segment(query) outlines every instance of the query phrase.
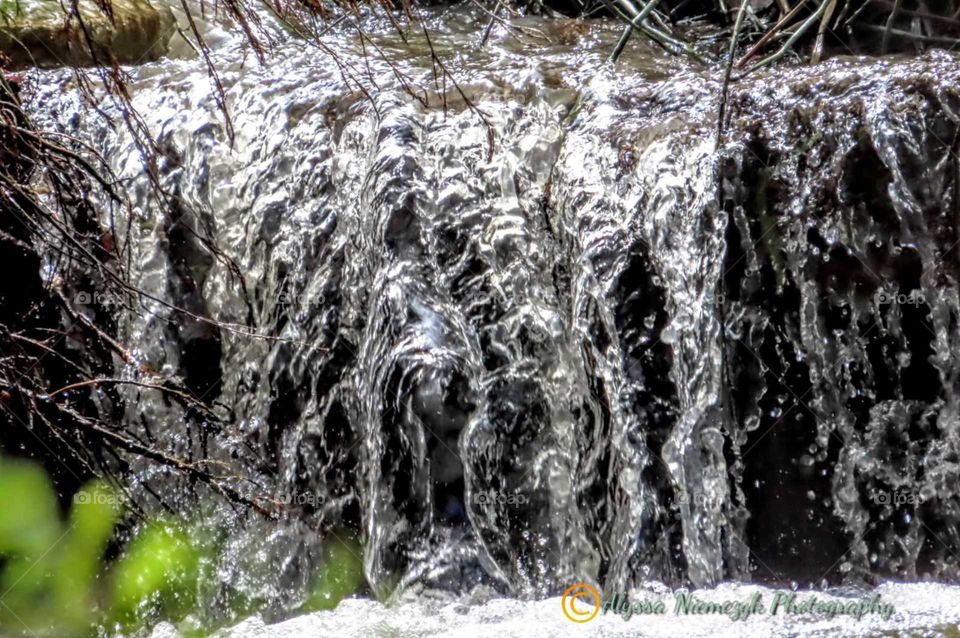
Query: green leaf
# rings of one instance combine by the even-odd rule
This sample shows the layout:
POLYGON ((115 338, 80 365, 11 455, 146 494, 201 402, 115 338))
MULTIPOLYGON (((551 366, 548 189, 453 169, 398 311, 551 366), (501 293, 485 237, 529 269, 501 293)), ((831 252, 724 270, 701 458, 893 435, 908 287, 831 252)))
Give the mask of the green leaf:
POLYGON ((117 493, 104 482, 94 481, 75 494, 67 536, 59 547, 59 558, 53 584, 56 607, 64 625, 78 630, 93 623, 94 589, 104 553, 118 518, 122 502, 117 493))
POLYGON ((302 613, 334 609, 345 598, 359 593, 365 584, 362 560, 362 548, 350 539, 331 537, 326 547, 327 559, 319 571, 312 587, 310 596, 301 608, 302 613))
POLYGON ((170 618, 178 618, 186 614, 195 605, 199 565, 199 553, 183 530, 171 524, 160 522, 150 524, 137 535, 115 569, 113 575, 113 615, 117 622, 127 625, 160 615, 170 618))

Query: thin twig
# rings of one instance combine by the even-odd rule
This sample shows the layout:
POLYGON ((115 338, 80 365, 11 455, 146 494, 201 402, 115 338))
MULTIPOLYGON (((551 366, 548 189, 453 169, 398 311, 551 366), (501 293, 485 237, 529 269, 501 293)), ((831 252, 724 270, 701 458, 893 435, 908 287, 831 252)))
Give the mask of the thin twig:
POLYGON ((608 60, 612 63, 615 64, 622 53, 633 31, 633 26, 629 23, 624 29, 618 42, 611 54, 608 60))
POLYGON ((808 0, 802 0, 793 7, 789 13, 785 15, 750 48, 747 53, 743 56, 735 63, 734 68, 740 69, 744 64, 755 56, 757 52, 772 40, 780 31, 783 27, 793 19, 806 4, 808 0))
POLYGON ((811 59, 811 64, 818 64, 821 60, 823 55, 825 36, 828 25, 831 19, 836 6, 837 0, 830 0, 829 4, 821 20, 818 31, 811 59))
POLYGON ((498 0, 492 12, 490 19, 485 28, 481 40, 480 45, 481 47, 485 45, 492 31, 493 26, 499 18, 498 14, 502 4, 502 0, 498 0))
POLYGON ((810 15, 790 37, 777 52, 758 62, 745 72, 738 77, 741 78, 745 77, 762 67, 772 63, 783 57, 791 48, 794 44, 809 28, 819 20, 829 4, 832 0, 822 0, 816 11, 810 15))
POLYGON ((748 0, 741 0, 731 37, 718 110, 718 121, 717 134, 714 148, 719 149, 721 145, 725 123, 726 108, 728 96, 729 85, 731 78, 735 52, 740 30, 742 25, 748 4, 748 0))
POLYGON ((890 34, 893 28, 896 19, 899 12, 902 0, 895 0, 894 5, 887 19, 881 43, 881 54, 886 54, 887 52, 890 34))

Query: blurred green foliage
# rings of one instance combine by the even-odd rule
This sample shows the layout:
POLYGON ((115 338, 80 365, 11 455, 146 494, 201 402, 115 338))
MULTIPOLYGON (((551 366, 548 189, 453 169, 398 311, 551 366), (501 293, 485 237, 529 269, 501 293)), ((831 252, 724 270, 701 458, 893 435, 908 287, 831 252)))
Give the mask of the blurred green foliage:
POLYGON ((360 591, 364 585, 364 579, 362 561, 362 548, 357 544, 347 539, 336 537, 326 546, 326 559, 313 583, 310 596, 299 610, 304 613, 334 609, 341 600, 360 591))
MULTIPOLYGON (((145 523, 112 562, 103 559, 123 509, 123 499, 106 482, 93 481, 75 495, 65 522, 62 518, 52 484, 42 467, 26 461, 0 457, 0 636, 30 636, 36 638, 79 638, 108 635, 143 635, 161 619, 179 623, 183 636, 206 636, 217 628, 196 619, 215 617, 234 621, 257 611, 256 605, 237 597, 227 614, 204 614, 198 593, 216 586, 214 568, 222 539, 173 521, 157 520, 145 523)), ((360 591, 364 584, 360 546, 335 538, 326 548, 327 559, 316 576, 312 590, 298 612, 332 609, 344 598, 360 591)))

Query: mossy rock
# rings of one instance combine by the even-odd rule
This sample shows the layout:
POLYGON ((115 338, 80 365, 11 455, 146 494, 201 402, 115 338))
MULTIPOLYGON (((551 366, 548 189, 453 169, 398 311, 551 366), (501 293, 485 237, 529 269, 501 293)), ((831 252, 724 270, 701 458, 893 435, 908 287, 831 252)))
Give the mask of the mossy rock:
POLYGON ((109 14, 92 0, 78 0, 75 13, 71 0, 64 2, 70 13, 65 13, 59 0, 0 0, 0 50, 10 61, 13 68, 36 66, 43 67, 107 65, 113 59, 122 64, 133 64, 155 60, 166 54, 170 39, 175 29, 175 20, 169 7, 155 8, 145 0, 112 0, 109 14))

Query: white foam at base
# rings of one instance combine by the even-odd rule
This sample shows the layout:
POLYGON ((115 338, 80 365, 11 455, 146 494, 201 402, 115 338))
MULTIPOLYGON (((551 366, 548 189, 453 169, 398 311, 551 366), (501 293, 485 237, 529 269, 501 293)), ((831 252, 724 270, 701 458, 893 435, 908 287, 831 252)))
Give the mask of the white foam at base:
MULTIPOLYGON (((635 636, 696 638, 701 637, 839 636, 910 635, 943 635, 960 622, 960 587, 929 583, 898 584, 887 583, 867 595, 879 594, 884 602, 894 604, 895 612, 885 620, 879 614, 869 614, 858 620, 848 616, 822 617, 763 613, 738 622, 721 615, 674 615, 674 598, 670 592, 656 588, 633 597, 656 598, 666 603, 667 613, 662 616, 636 616, 627 621, 613 613, 601 614, 586 624, 575 624, 563 615, 559 597, 536 601, 496 598, 479 604, 425 597, 391 606, 369 599, 346 599, 334 610, 305 615, 268 626, 256 616, 218 634, 216 638, 279 638, 467 636, 480 638, 576 637, 618 637, 635 636)), ((713 589, 695 591, 699 599, 715 602, 730 600, 746 601, 759 591, 768 610, 776 590, 753 585, 723 584, 713 589)), ((799 597, 816 596, 822 600, 847 601, 863 598, 862 594, 843 596, 801 591, 799 597)), ((172 638, 177 634, 171 625, 165 624, 155 629, 150 638, 172 638)))

